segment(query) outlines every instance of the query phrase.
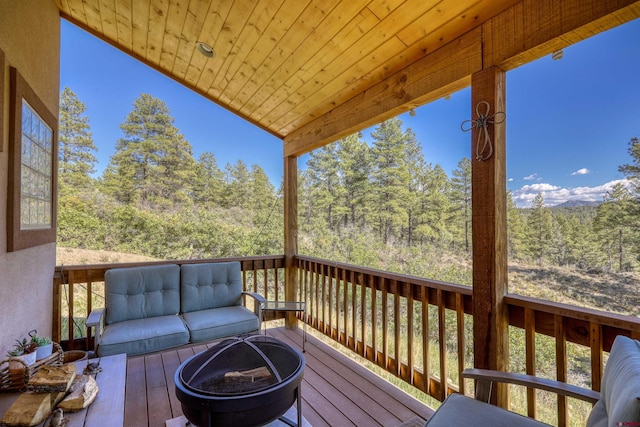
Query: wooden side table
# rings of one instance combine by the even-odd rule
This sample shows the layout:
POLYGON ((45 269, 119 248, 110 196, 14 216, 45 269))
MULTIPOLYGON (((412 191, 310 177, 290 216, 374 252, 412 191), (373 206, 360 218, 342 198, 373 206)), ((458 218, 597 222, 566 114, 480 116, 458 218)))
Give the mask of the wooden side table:
MULTIPOLYGON (((299 312, 306 313, 306 302, 302 301, 268 301, 261 302, 260 306, 261 320, 264 326, 264 333, 266 336, 266 312, 275 312, 279 311, 286 312, 299 312)), ((305 348, 307 324, 304 318, 303 321, 303 338, 302 349, 305 353, 305 348)))

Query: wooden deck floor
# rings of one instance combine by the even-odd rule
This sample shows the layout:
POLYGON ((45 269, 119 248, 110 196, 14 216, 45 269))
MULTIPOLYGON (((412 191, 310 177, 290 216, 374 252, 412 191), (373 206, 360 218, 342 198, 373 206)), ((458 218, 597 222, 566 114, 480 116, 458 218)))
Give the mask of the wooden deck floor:
MULTIPOLYGON (((306 365, 302 387, 302 413, 313 427, 332 426, 394 426, 416 417, 427 419, 433 412, 430 408, 337 351, 309 335, 305 355, 306 365)), ((206 346, 202 345, 149 355, 129 358, 127 366, 125 409, 125 426, 130 427, 146 426, 153 427, 165 425, 165 421, 182 415, 180 404, 174 393, 174 373, 180 363, 197 352, 204 350, 206 346)), ((300 347, 302 338, 301 333, 281 328, 268 329, 269 334, 293 346, 300 347)))

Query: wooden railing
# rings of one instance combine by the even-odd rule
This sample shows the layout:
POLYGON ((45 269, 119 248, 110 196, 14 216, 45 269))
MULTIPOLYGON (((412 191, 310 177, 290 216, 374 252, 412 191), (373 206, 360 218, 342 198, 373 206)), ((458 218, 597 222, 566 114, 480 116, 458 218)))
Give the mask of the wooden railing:
POLYGON ((465 344, 470 338, 470 324, 465 327, 466 319, 472 310, 472 291, 469 287, 444 283, 411 276, 396 274, 303 256, 297 256, 300 296, 307 301, 307 323, 314 328, 389 372, 437 399, 442 400, 452 391, 464 391, 464 384, 448 381, 452 377, 457 378, 469 356, 465 344), (453 349, 456 366, 452 370, 449 366, 450 358, 448 349, 453 349), (435 352, 430 344, 434 342, 438 343, 435 352), (444 387, 441 378, 447 379, 444 387))
MULTIPOLYGON (((303 256, 296 256, 301 297, 307 300, 306 322, 312 327, 399 378, 441 401, 452 391, 469 392, 459 378, 462 370, 473 366, 472 343, 472 288, 303 256)), ((525 372, 534 375, 547 374, 536 370, 536 360, 548 357, 535 344, 549 338, 553 341, 553 356, 550 363, 556 371, 552 378, 565 382, 572 382, 568 372, 577 370, 572 359, 586 359, 590 380, 586 385, 599 392, 605 358, 616 336, 623 335, 640 338, 640 319, 510 294, 504 298, 509 314, 510 334, 524 334, 524 348, 510 347, 510 357, 514 358, 524 351, 525 372), (568 343, 577 348, 578 356, 568 354, 568 343)), ((568 425, 569 405, 566 398, 558 398, 552 418, 543 420, 562 426, 568 425)), ((527 391, 524 402, 526 413, 533 417, 538 417, 536 401, 539 397, 532 391, 527 391)))
MULTIPOLYGON (((470 393, 472 385, 459 380, 461 371, 473 365, 473 342, 472 289, 468 287, 361 267, 305 256, 296 256, 295 261, 299 281, 298 298, 307 302, 307 312, 299 317, 310 326, 402 380, 441 401, 451 392, 470 393)), ((587 371, 587 381, 577 384, 599 390, 606 358, 616 335, 626 335, 640 340, 640 319, 633 317, 614 314, 510 294, 505 297, 509 315, 510 333, 523 335, 524 347, 510 346, 511 361, 524 358, 522 371, 529 374, 547 376, 564 382, 575 383, 570 372, 587 371), (554 372, 550 373, 535 361, 549 359, 554 372), (585 367, 575 368, 575 358, 585 367)), ((104 273, 110 268, 168 263, 158 262, 56 267, 54 278, 54 340, 63 342, 67 348, 92 348, 91 338, 82 323, 91 309, 101 307, 104 302, 104 273), (66 329, 61 336, 62 324, 77 325, 66 329)), ((284 300, 284 256, 270 256, 182 261, 171 262, 179 264, 237 260, 242 263, 244 289, 258 292, 273 300, 284 300)), ((558 398, 553 420, 543 420, 561 426, 569 425, 569 403, 566 398, 558 398)), ((528 416, 538 417, 538 394, 527 390, 524 402, 528 416)))
POLYGON ((233 258, 169 261, 67 266, 57 266, 54 273, 54 283, 53 330, 52 334, 54 341, 62 343, 65 348, 92 348, 92 338, 84 323, 92 309, 104 307, 104 276, 106 271, 113 268, 165 264, 187 264, 232 261, 240 261, 241 265, 243 281, 243 289, 260 293, 269 299, 276 300, 284 300, 284 256, 280 255, 233 258))

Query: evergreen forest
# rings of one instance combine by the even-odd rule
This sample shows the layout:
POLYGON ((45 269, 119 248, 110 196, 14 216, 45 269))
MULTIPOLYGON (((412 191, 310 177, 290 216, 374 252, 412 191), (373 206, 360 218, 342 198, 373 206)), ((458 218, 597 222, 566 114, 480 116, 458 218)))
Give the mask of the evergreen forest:
MULTIPOLYGON (((273 184, 259 165, 247 165, 240 158, 234 164, 218 165, 214 152, 204 152, 195 159, 191 145, 175 126, 168 105, 148 94, 139 95, 121 126, 122 137, 114 142, 115 151, 101 175, 96 175, 97 150, 92 137, 90 121, 84 103, 67 87, 60 95, 59 154, 58 246, 62 247, 105 250, 145 255, 160 259, 182 259, 275 254, 283 253, 283 205, 281 183, 273 184)), ((441 166, 428 161, 414 132, 397 117, 376 125, 367 144, 358 133, 311 152, 306 165, 299 164, 299 252, 307 255, 466 285, 471 285, 471 161, 463 157, 450 177, 441 166)), ((508 193, 508 247, 510 263, 517 268, 549 272, 552 276, 562 269, 585 274, 632 274, 640 269, 639 197, 640 193, 640 140, 633 138, 628 142, 628 163, 618 166, 630 185, 616 184, 598 205, 571 207, 547 207, 540 193, 530 208, 518 208, 508 193)), ((212 145, 232 142, 211 141, 212 145)))

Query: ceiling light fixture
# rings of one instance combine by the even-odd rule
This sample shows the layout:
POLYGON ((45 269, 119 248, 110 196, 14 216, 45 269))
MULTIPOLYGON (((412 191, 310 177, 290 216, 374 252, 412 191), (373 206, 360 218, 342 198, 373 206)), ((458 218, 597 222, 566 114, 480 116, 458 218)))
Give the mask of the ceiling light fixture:
POLYGON ((196 45, 198 51, 205 56, 209 58, 210 58, 214 57, 215 53, 212 47, 206 43, 202 42, 197 42, 196 45))
POLYGON ((558 60, 562 59, 562 58, 564 54, 562 49, 559 50, 554 52, 553 52, 551 56, 553 60, 558 60))

